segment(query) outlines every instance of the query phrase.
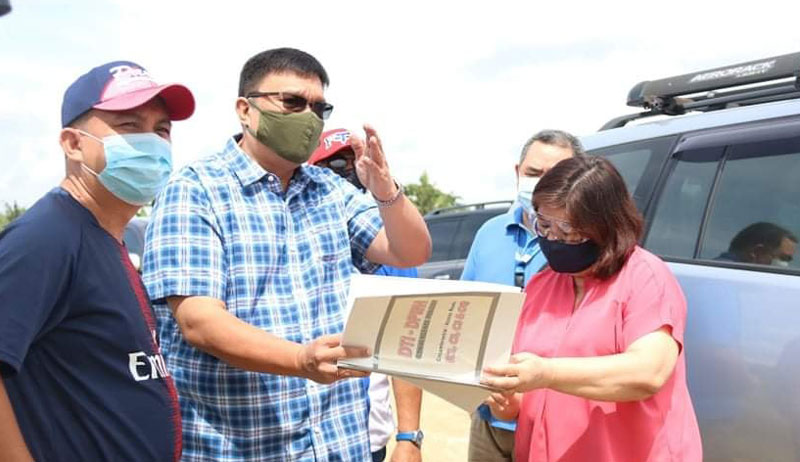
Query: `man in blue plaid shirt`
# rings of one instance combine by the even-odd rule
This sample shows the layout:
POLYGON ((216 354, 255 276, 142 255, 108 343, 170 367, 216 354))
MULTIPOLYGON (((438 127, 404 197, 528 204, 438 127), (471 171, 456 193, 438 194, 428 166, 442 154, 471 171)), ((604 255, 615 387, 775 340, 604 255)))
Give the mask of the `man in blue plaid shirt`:
POLYGON ((155 203, 144 258, 144 280, 155 305, 164 355, 179 391, 184 434, 183 461, 371 461, 367 429, 367 402, 364 390, 353 371, 336 368, 336 360, 368 353, 342 347, 339 341, 352 266, 369 273, 382 264, 404 267, 421 265, 430 256, 431 242, 424 220, 391 176, 376 130, 365 125, 366 140, 353 139, 359 177, 375 199, 370 200, 337 175, 325 169, 303 165, 317 145, 323 124, 333 108, 323 98, 328 76, 316 58, 298 50, 284 48, 265 51, 248 60, 241 72, 236 111, 244 132, 231 138, 221 152, 190 164, 175 174, 155 203))

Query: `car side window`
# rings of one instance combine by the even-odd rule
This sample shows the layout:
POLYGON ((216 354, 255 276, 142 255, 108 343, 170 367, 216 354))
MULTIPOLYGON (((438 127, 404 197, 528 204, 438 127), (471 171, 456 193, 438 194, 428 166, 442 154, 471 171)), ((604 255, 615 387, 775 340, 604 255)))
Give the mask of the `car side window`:
POLYGON ((746 143, 729 146, 713 198, 706 228, 700 249, 700 258, 705 259, 775 267, 800 269, 797 251, 798 235, 800 231, 800 137, 746 143))
POLYGON ((501 209, 494 212, 488 211, 483 211, 469 214, 465 216, 459 229, 457 235, 453 236, 451 259, 466 259, 477 231, 487 220, 503 212, 501 209))
POLYGON ((429 261, 431 262, 448 260, 457 257, 452 257, 453 240, 457 233, 461 220, 456 218, 446 218, 444 219, 437 219, 428 221, 428 227, 432 242, 432 254, 429 261))
POLYGON ((672 169, 657 201, 654 212, 644 244, 647 249, 658 255, 666 257, 693 258, 695 251, 709 196, 724 149, 720 147, 714 147, 674 153, 672 169))
POLYGON ((627 187, 640 211, 644 211, 652 191, 652 184, 657 177, 661 169, 670 149, 674 143, 676 137, 665 137, 604 148, 590 151, 590 155, 602 155, 612 162, 623 178, 627 187))

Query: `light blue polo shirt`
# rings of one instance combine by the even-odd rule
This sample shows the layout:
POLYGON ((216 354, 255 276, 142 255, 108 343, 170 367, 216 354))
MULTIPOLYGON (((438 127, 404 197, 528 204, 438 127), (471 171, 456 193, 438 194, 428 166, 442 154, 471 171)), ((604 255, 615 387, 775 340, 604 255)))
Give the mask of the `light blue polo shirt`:
POLYGON ((478 231, 472 244, 461 278, 463 280, 490 282, 509 285, 515 285, 515 272, 524 270, 524 284, 546 264, 546 259, 539 248, 537 236, 522 225, 522 207, 516 204, 506 213, 492 218, 484 223, 478 231))

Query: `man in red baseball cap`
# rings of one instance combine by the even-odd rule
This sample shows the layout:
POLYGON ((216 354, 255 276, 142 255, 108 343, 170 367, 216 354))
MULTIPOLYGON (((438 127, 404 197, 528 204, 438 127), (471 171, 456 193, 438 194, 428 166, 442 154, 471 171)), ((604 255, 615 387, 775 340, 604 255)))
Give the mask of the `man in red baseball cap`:
POLYGON ((355 153, 350 142, 350 132, 345 129, 334 129, 323 133, 320 137, 320 143, 309 159, 308 164, 330 169, 347 180, 363 192, 367 190, 361 183, 356 172, 355 165, 355 153))
POLYGON ((141 282, 122 241, 125 226, 142 205, 150 203, 168 179, 172 166, 170 135, 172 121, 188 118, 195 110, 192 93, 183 85, 158 85, 140 65, 126 61, 117 61, 96 67, 77 79, 67 90, 63 99, 60 144, 66 160, 66 176, 59 186, 49 192, 0 234, 0 460, 94 461, 107 460, 179 460, 181 453, 181 423, 176 390, 165 366, 156 335, 154 315, 141 282))
MULTIPOLYGON (((392 378, 397 415, 397 428, 395 428, 389 397, 389 381, 388 376, 373 372, 367 379, 369 383, 368 393, 370 402, 368 427, 370 436, 370 446, 373 462, 382 462, 386 456, 386 447, 390 437, 397 429, 396 438, 397 442, 391 460, 395 462, 421 462, 422 431, 420 429, 420 412, 422 397, 421 389, 401 379, 392 378)), ((309 164, 332 170, 366 194, 366 189, 359 180, 355 166, 355 153, 350 142, 350 132, 345 129, 335 129, 321 133, 319 145, 308 160, 309 164)), ((399 268, 383 265, 374 274, 405 277, 418 277, 417 268, 399 268)))

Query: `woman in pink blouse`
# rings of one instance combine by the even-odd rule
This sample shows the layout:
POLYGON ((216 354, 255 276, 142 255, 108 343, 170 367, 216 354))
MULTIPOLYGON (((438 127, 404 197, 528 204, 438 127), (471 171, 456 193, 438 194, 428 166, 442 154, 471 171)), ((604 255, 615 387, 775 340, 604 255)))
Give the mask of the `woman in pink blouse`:
POLYGON ((518 462, 663 462, 701 462, 702 453, 701 437, 687 387, 683 343, 687 303, 673 274, 660 259, 637 245, 643 223, 620 175, 608 160, 598 157, 576 157, 562 161, 540 179, 533 196, 540 247, 547 258, 550 267, 531 279, 526 288, 526 302, 519 320, 510 364, 486 368, 485 383, 505 392, 493 394, 488 401, 496 418, 507 420, 518 419, 514 452, 518 462))

